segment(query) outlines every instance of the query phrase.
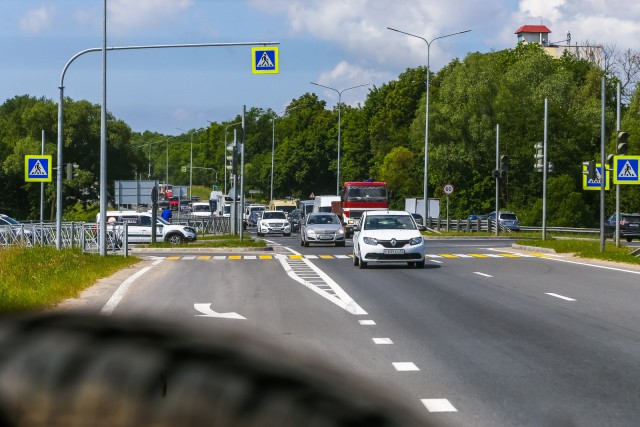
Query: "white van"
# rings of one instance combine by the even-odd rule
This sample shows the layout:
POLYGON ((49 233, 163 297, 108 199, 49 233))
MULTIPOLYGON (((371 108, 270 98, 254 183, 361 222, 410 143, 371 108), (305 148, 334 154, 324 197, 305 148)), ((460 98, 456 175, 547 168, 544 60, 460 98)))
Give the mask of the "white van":
MULTIPOLYGON (((152 231, 152 214, 148 212, 124 211, 107 211, 107 224, 117 226, 126 223, 128 231, 128 241, 131 243, 150 243, 152 231)), ((157 242, 167 242, 175 244, 197 240, 197 232, 193 227, 180 225, 175 225, 167 222, 159 215, 157 216, 156 235, 157 242)), ((96 216, 96 222, 99 222, 99 213, 96 216)))
POLYGON ((213 217, 213 211, 211 210, 211 206, 209 202, 193 202, 191 209, 191 215, 199 217, 213 217))
POLYGON ((328 213, 332 212, 332 202, 340 202, 340 196, 332 195, 324 195, 322 196, 316 196, 314 200, 313 212, 323 212, 328 213))

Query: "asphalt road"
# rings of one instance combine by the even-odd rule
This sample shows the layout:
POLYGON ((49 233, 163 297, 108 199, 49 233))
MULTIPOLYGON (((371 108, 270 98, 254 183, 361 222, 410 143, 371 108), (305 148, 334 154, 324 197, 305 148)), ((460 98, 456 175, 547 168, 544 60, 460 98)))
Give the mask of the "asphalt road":
POLYGON ((588 263, 542 254, 516 254, 508 240, 429 240, 426 268, 422 270, 386 265, 361 270, 352 265, 350 241, 345 249, 328 246, 300 247, 298 235, 268 238, 275 247, 274 253, 238 254, 160 254, 144 263, 149 269, 123 286, 116 283, 86 299, 106 315, 142 314, 185 323, 202 330, 221 325, 243 329, 326 361, 351 374, 361 376, 405 400, 410 405, 454 426, 604 426, 636 426, 640 417, 640 281, 640 271, 588 263))

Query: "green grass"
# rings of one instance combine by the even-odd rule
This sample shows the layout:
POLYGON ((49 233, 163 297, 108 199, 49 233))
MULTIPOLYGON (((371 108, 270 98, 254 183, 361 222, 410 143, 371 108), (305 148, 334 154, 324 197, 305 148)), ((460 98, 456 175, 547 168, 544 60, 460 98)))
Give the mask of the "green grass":
POLYGON ((240 247, 257 248, 267 247, 265 241, 261 240, 253 241, 249 235, 245 234, 241 243, 239 235, 221 235, 199 236, 197 241, 188 243, 178 244, 172 244, 165 242, 160 242, 153 244, 145 245, 141 245, 141 247, 159 248, 192 248, 196 247, 201 248, 203 247, 208 248, 240 247))
POLYGON ((516 241, 517 244, 554 249, 558 253, 572 253, 579 257, 634 264, 640 264, 640 258, 631 255, 632 249, 622 246, 618 249, 613 242, 606 242, 604 252, 600 252, 600 244, 599 240, 574 240, 566 239, 561 240, 549 239, 547 240, 520 240, 516 241))
POLYGON ((96 283, 98 279, 109 276, 121 269, 136 263, 140 260, 134 257, 110 256, 102 257, 96 254, 84 254, 78 249, 64 249, 59 251, 52 247, 34 247, 13 246, 0 249, 0 312, 24 311, 51 307, 65 299, 79 296, 80 292, 96 283))

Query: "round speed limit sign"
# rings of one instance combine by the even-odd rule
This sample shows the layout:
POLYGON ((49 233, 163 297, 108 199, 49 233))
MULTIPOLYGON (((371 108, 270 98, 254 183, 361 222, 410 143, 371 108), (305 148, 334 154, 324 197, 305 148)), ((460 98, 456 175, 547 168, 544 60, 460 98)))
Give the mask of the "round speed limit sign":
POLYGON ((444 193, 447 195, 451 195, 454 191, 454 186, 451 184, 446 184, 443 188, 444 193))

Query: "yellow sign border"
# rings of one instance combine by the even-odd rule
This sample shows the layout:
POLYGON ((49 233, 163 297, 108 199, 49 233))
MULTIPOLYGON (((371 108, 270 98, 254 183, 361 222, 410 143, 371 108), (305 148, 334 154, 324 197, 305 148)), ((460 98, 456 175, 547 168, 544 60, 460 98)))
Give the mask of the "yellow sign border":
POLYGON ((52 182, 52 155, 25 155, 24 165, 25 173, 25 182, 52 182), (30 159, 46 159, 48 167, 47 170, 47 178, 30 178, 29 175, 28 165, 30 159))
POLYGON ((279 74, 279 51, 277 46, 273 47, 253 47, 251 50, 252 74, 279 74), (271 70, 258 70, 257 68, 256 51, 274 51, 274 63, 275 67, 271 70))
MULTIPOLYGON (((583 176, 583 190, 594 190, 598 191, 601 189, 601 185, 588 187, 587 184, 588 180, 587 171, 587 165, 583 164, 582 166, 583 176)), ((605 190, 610 190, 610 185, 608 177, 609 173, 606 169, 606 167, 602 169, 602 165, 600 163, 596 163, 596 168, 600 167, 604 172, 605 190)))
POLYGON ((640 167, 640 156, 628 155, 616 155, 613 159, 614 170, 613 173, 613 183, 617 185, 640 185, 640 177, 635 181, 626 180, 618 181, 618 164, 617 159, 628 160, 637 160, 640 167))

